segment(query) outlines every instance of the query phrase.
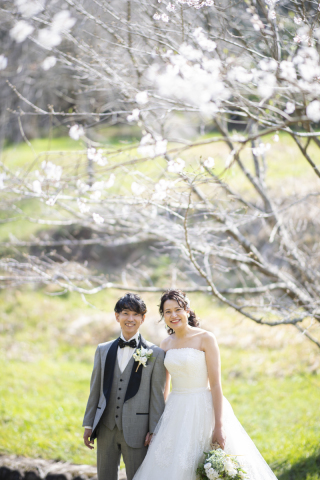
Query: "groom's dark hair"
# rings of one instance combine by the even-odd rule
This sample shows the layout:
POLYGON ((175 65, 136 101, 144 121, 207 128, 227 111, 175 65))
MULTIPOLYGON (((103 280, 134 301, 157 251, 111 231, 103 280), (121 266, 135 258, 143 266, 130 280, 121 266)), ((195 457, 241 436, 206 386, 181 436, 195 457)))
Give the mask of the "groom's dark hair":
POLYGON ((145 315, 147 311, 147 308, 145 303, 139 295, 132 293, 126 293, 125 295, 120 298, 119 299, 116 304, 114 310, 116 313, 120 313, 124 310, 127 309, 135 312, 142 315, 145 315))

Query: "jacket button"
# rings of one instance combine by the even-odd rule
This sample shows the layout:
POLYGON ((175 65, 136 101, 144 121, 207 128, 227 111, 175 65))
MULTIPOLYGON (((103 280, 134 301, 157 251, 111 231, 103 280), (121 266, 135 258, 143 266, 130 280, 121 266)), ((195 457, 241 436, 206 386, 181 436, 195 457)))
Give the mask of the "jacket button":
POLYGON ((118 418, 118 415, 116 415, 116 418, 118 418))
POLYGON ((115 408, 119 409, 121 407, 118 406, 115 408))
POLYGON ((121 388, 118 389, 121 390, 121 388))
POLYGON ((120 379, 120 382, 124 381, 122 380, 124 379, 120 379))
POLYGON ((117 397, 118 400, 120 400, 120 397, 117 397))

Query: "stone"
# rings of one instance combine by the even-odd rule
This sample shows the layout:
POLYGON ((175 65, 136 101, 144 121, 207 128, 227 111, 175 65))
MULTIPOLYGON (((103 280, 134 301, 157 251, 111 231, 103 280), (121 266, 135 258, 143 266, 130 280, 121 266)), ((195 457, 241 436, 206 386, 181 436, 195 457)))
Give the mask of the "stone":
POLYGON ((39 480, 42 478, 34 471, 26 471, 24 475, 24 479, 22 480, 39 480))

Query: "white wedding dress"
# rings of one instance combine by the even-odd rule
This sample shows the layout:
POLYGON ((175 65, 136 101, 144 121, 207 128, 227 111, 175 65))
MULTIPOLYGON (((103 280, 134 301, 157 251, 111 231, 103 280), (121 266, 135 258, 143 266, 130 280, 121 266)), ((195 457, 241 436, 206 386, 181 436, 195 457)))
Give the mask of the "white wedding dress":
MULTIPOLYGON (((214 422, 211 392, 208 387, 208 378, 205 353, 194 348, 170 349, 166 354, 165 365, 172 378, 172 391, 169 396, 162 416, 159 421, 146 457, 136 473, 133 480, 196 480, 196 470, 199 463, 203 458, 203 452, 209 451, 214 422)), ((227 437, 225 448, 226 453, 238 455, 237 459, 247 473, 250 480, 276 480, 275 476, 235 416, 229 402, 224 398, 224 425, 227 437)))

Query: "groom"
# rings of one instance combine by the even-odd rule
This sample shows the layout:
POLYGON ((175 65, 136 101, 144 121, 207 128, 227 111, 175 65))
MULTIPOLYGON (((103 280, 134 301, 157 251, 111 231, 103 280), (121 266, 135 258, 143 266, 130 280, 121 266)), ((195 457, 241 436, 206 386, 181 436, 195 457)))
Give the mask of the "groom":
POLYGON ((147 309, 145 303, 137 294, 128 293, 119 299, 115 306, 115 317, 121 328, 121 336, 115 340, 98 345, 95 356, 90 388, 90 393, 83 422, 84 430, 84 444, 92 450, 95 438, 97 441, 97 462, 98 480, 117 480, 121 453, 126 467, 127 479, 131 480, 145 457, 152 435, 164 409, 164 392, 165 382, 164 351, 158 347, 143 339, 138 329, 144 321, 147 309), (145 366, 131 356, 141 347, 152 350, 152 355, 148 358, 145 366))

